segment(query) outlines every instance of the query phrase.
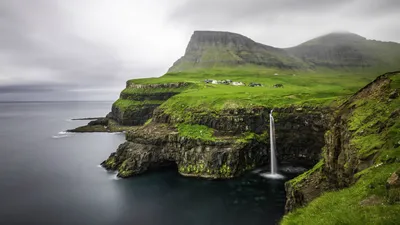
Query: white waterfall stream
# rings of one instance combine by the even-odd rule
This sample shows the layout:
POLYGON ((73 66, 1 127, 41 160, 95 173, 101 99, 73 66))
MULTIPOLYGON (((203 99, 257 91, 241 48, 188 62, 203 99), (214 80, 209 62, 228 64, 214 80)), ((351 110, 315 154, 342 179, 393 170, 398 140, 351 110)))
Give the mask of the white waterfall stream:
POLYGON ((276 144, 275 129, 275 125, 273 115, 272 116, 273 110, 271 110, 270 115, 270 173, 260 173, 260 175, 267 178, 276 179, 282 179, 285 177, 279 174, 278 173, 278 169, 276 157, 276 144))
POLYGON ((275 125, 273 115, 272 116, 273 110, 271 110, 270 115, 270 161, 271 175, 275 175, 277 172, 276 153, 276 146, 275 129, 275 125))

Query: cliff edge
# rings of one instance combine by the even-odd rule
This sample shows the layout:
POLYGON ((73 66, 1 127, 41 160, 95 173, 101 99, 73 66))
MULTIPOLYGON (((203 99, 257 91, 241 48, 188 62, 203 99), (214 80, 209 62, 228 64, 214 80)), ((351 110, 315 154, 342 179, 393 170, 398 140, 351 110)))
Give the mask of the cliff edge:
POLYGON ((282 224, 336 224, 340 223, 355 224, 397 224, 400 220, 398 216, 400 197, 400 189, 399 180, 397 175, 400 168, 400 100, 399 96, 400 82, 400 72, 393 72, 382 75, 356 93, 340 106, 330 122, 330 128, 325 135, 325 146, 323 150, 323 158, 313 169, 286 183, 287 198, 286 209, 290 213, 283 219, 282 224))

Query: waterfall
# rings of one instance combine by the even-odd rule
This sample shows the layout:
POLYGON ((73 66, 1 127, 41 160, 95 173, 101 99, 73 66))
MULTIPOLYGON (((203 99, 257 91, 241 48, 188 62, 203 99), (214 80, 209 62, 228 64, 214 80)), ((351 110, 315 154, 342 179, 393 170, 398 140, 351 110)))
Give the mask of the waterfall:
POLYGON ((277 172, 276 153, 276 146, 275 129, 275 125, 273 115, 272 116, 273 110, 271 110, 270 115, 270 144, 271 152, 270 150, 271 157, 270 159, 271 175, 275 175, 277 172))
POLYGON ((270 154, 270 173, 260 173, 261 176, 270 179, 282 179, 286 178, 282 175, 278 174, 278 171, 276 157, 276 144, 275 129, 275 125, 273 115, 272 116, 273 110, 271 110, 270 115, 270 145, 271 149, 270 154))

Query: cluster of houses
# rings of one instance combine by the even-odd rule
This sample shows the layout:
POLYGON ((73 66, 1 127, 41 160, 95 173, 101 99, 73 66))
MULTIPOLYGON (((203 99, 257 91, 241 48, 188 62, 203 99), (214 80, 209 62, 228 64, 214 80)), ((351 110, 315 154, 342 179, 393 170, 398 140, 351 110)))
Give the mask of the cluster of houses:
MULTIPOLYGON (((203 81, 208 84, 221 84, 237 86, 245 86, 247 85, 243 82, 238 82, 230 80, 213 80, 207 79, 203 81)), ((259 83, 256 83, 252 82, 247 86, 252 87, 262 87, 263 85, 259 83)))

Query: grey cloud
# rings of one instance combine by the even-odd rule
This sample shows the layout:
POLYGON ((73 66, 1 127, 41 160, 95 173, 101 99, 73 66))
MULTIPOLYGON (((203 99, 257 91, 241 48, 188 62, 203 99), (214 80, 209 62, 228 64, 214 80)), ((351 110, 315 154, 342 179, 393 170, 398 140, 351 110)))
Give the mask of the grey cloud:
POLYGON ((120 70, 122 62, 115 57, 106 49, 100 46, 97 46, 79 37, 63 32, 60 28, 65 27, 64 21, 59 20, 60 16, 56 16, 53 12, 59 12, 56 6, 51 4, 51 1, 39 0, 41 1, 3 1, 1 5, 0 30, 2 34, 0 38, 0 55, 7 56, 7 66, 11 64, 16 67, 21 67, 32 70, 43 68, 53 71, 54 76, 53 79, 60 81, 68 81, 73 83, 86 82, 99 83, 112 80, 113 74, 120 70))
POLYGON ((359 17, 357 16, 368 17, 397 13, 400 6, 400 1, 396 0, 384 0, 380 1, 370 0, 282 0, 249 0, 245 1, 239 0, 205 0, 201 1, 193 0, 187 0, 184 4, 179 7, 171 14, 171 18, 177 20, 192 22, 200 24, 217 23, 231 23, 243 20, 244 21, 253 18, 276 18, 281 16, 294 17, 298 16, 307 17, 323 17, 332 13, 341 16, 342 13, 350 16, 359 17))
POLYGON ((163 1, 155 0, 119 1, 95 0, 1 0, 0 8, 0 99, 50 98, 54 100, 58 97, 66 99, 92 94, 98 98, 106 96, 118 96, 117 90, 123 88, 127 79, 159 76, 166 72, 169 66, 182 55, 193 30, 222 30, 240 33, 262 43, 279 47, 289 47, 323 34, 338 29, 351 31, 372 39, 400 42, 400 19, 397 11, 400 7, 400 1, 396 0, 248 0, 179 0, 163 1))
POLYGON ((25 93, 44 92, 51 92, 55 89, 48 85, 11 85, 9 86, 0 86, 0 94, 13 93, 25 93))
POLYGON ((251 0, 247 1, 235 0, 222 0, 218 1, 210 0, 197 1, 193 0, 188 0, 170 14, 170 21, 182 27, 190 27, 203 30, 227 30, 244 34, 262 43, 279 47, 289 47, 323 34, 335 31, 348 31, 357 33, 368 38, 392 41, 400 41, 399 33, 400 19, 398 12, 400 1, 394 0, 384 0, 380 1, 368 0, 274 0, 251 0))
POLYGON ((304 0, 300 1, 296 0, 281 0, 277 1, 273 0, 250 0, 246 1, 236 0, 219 0, 221 1, 207 0, 199 1, 193 0, 189 0, 170 15, 173 20, 187 21, 201 25, 230 24, 234 24, 238 22, 249 22, 249 20, 263 18, 271 20, 275 20, 281 16, 292 16, 300 14, 315 14, 320 15, 325 13, 328 11, 339 9, 347 5, 351 1, 345 0, 338 0, 334 1, 330 0, 304 0))
POLYGON ((352 4, 348 13, 349 15, 353 15, 354 17, 369 18, 376 19, 380 17, 382 17, 394 15, 398 15, 398 11, 400 7, 400 1, 396 0, 382 0, 378 1, 372 0, 358 0, 354 2, 353 6, 352 4))
POLYGON ((67 85, 86 86, 122 86, 133 70, 140 70, 141 66, 136 64, 131 60, 121 59, 114 49, 108 47, 95 42, 94 40, 86 39, 69 30, 68 17, 55 1, 49 0, 43 0, 33 1, 27 0, 11 1, 0 1, 0 73, 11 76, 15 85, 22 82, 40 83, 44 82, 35 75, 44 76, 43 71, 48 71, 49 75, 46 81, 67 85), (9 73, 15 69, 19 71, 15 73, 9 73))

